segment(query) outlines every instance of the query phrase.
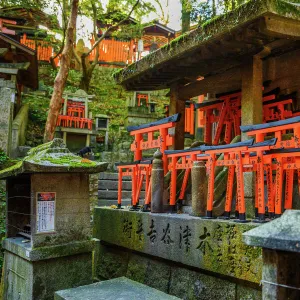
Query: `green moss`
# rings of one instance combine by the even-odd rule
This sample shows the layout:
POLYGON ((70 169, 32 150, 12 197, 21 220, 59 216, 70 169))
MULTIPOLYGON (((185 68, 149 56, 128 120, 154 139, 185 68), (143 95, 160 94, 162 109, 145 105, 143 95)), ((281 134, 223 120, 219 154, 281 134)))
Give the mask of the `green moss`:
POLYGON ((1 171, 0 172, 0 179, 2 174, 10 174, 10 176, 12 176, 17 173, 19 172, 19 171, 22 167, 22 161, 19 162, 12 166, 1 171))

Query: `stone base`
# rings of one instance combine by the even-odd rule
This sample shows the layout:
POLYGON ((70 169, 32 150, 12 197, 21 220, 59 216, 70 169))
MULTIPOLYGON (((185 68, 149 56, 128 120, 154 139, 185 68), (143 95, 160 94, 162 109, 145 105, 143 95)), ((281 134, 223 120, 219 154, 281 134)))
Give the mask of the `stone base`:
POLYGON ((97 300, 130 300, 134 299, 147 300, 179 300, 179 298, 172 296, 166 294, 162 292, 126 278, 124 277, 114 279, 72 289, 56 292, 54 300, 65 300, 69 299, 76 300, 90 299, 97 300))
POLYGON ((238 223, 216 219, 212 220, 202 219, 198 217, 194 217, 184 214, 167 214, 159 213, 155 214, 139 212, 132 212, 127 209, 117 210, 105 207, 96 207, 94 219, 94 236, 104 242, 176 262, 239 279, 259 284, 261 279, 262 257, 262 253, 260 248, 253 248, 245 245, 242 241, 242 234, 247 231, 257 226, 257 224, 251 223, 238 223))
POLYGON ((64 245, 31 249, 29 243, 23 243, 24 238, 9 238, 4 241, 5 256, 4 261, 4 295, 3 299, 8 300, 48 300, 53 299, 55 291, 88 284, 92 283, 92 251, 95 244, 91 241, 69 243, 64 245))
POLYGON ((200 299, 205 300, 217 299, 222 300, 262 300, 261 289, 258 285, 249 284, 243 285, 245 283, 232 281, 227 277, 222 277, 218 274, 208 273, 202 270, 188 267, 188 266, 150 256, 137 253, 111 245, 101 243, 100 250, 97 255, 96 274, 100 280, 105 280, 123 276, 161 291, 165 293, 173 295, 181 299, 192 300, 200 299))
POLYGON ((251 223, 242 224, 231 221, 201 219, 183 214, 155 214, 129 211, 125 209, 121 210, 116 210, 109 208, 95 208, 94 235, 101 240, 100 250, 96 256, 97 260, 95 264, 96 274, 99 279, 108 279, 123 276, 150 286, 183 299, 262 299, 259 284, 261 279, 262 265, 262 253, 260 248, 251 248, 242 243, 242 233, 258 225, 251 223))

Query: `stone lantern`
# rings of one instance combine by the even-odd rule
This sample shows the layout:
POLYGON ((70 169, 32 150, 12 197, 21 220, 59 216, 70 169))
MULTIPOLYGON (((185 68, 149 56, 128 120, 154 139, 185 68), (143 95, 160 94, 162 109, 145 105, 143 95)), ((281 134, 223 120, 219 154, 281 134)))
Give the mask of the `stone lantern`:
POLYGON ((62 139, 57 139, 32 149, 28 156, 14 166, 0 172, 0 179, 6 179, 7 197, 7 209, 6 213, 7 231, 3 246, 5 252, 4 267, 4 299, 20 299, 24 300, 35 299, 53 299, 55 291, 82 285, 92 283, 92 254, 95 243, 91 236, 89 197, 89 174, 102 172, 107 168, 107 163, 98 163, 73 155, 66 147, 62 139))

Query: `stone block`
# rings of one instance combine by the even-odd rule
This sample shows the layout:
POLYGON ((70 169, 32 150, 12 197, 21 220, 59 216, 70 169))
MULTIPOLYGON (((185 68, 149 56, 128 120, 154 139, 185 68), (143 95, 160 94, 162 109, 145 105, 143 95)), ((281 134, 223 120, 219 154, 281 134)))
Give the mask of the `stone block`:
POLYGON ((99 174, 99 180, 118 180, 118 173, 113 173, 103 172, 99 174))
POLYGON ((249 287, 245 286, 237 285, 236 299, 243 300, 261 300, 262 298, 262 293, 261 289, 259 290, 249 287))
POLYGON ((102 279, 110 279, 125 276, 127 271, 128 266, 129 256, 127 252, 119 251, 117 249, 107 246, 102 246, 100 243, 97 260, 97 264, 95 270, 95 274, 97 278, 102 279))
POLYGON ((117 210, 102 207, 95 209, 95 236, 101 240, 111 244, 183 264, 194 267, 255 283, 259 283, 261 279, 262 258, 261 249, 248 247, 242 241, 242 234, 247 231, 257 226, 257 224, 251 223, 236 223, 231 221, 217 220, 207 220, 182 214, 154 214, 128 211, 127 209, 117 210))
POLYGON ((144 283, 149 286, 166 293, 170 292, 169 291, 169 285, 171 272, 171 268, 170 265, 161 261, 156 260, 152 259, 149 259, 148 264, 148 266, 146 276, 144 283))
MULTIPOLYGON (((118 181, 110 180, 107 180, 103 181, 99 181, 99 185, 98 186, 99 190, 118 190, 118 181)), ((132 187, 132 182, 130 181, 126 181, 122 182, 122 189, 124 190, 131 191, 132 187)), ((142 189, 144 190, 145 186, 145 184, 144 182, 142 189)))
POLYGON ((234 300, 236 291, 236 284, 231 282, 207 275, 198 273, 187 269, 176 267, 178 268, 172 268, 171 273, 170 289, 169 293, 178 297, 182 299, 186 299, 193 300, 199 299, 203 300, 220 299, 234 300))
POLYGON ((134 299, 145 300, 165 300, 172 299, 174 300, 179 298, 172 296, 166 294, 162 292, 146 286, 137 282, 131 280, 124 277, 120 277, 122 278, 118 278, 81 287, 73 289, 59 291, 55 293, 54 300, 65 300, 69 299, 76 300, 88 299, 99 300, 130 300, 134 299))
MULTIPOLYGON (((118 191, 116 190, 100 190, 99 189, 98 194, 99 199, 110 199, 114 200, 118 199, 118 191)), ((131 191, 123 191, 122 194, 122 199, 131 199, 132 195, 131 191)), ((145 195, 145 192, 142 191, 140 194, 140 199, 144 199, 145 195)))
POLYGON ((141 283, 145 283, 146 276, 147 276, 148 261, 149 260, 144 257, 138 255, 132 254, 130 257, 127 270, 126 277, 130 279, 141 283))

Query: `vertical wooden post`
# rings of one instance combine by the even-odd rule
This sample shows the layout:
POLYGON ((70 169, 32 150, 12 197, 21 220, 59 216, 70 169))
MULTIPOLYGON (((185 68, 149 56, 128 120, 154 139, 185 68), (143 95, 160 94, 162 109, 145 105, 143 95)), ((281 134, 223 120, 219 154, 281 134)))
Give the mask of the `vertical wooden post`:
POLYGON ((185 122, 185 100, 179 98, 178 92, 180 87, 178 84, 173 84, 175 85, 171 86, 170 93, 170 103, 169 114, 170 116, 180 112, 181 116, 180 121, 176 123, 174 137, 175 135, 175 142, 173 148, 173 149, 177 150, 184 149, 184 144, 185 122))
MULTIPOLYGON (((254 56, 248 63, 244 65, 242 72, 242 90, 241 109, 241 113, 242 125, 247 125, 258 124, 262 123, 263 119, 262 89, 263 79, 263 63, 260 57, 254 56)), ((252 218, 255 216, 254 210, 255 188, 255 175, 252 173, 244 173, 244 184, 243 189, 245 193, 245 201, 246 207, 247 217, 252 218)), ((241 140, 245 140, 249 138, 247 135, 243 135, 241 140)))

